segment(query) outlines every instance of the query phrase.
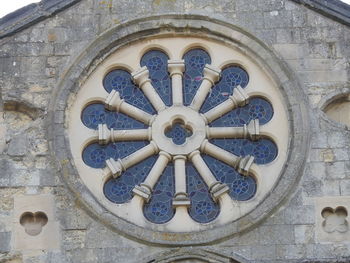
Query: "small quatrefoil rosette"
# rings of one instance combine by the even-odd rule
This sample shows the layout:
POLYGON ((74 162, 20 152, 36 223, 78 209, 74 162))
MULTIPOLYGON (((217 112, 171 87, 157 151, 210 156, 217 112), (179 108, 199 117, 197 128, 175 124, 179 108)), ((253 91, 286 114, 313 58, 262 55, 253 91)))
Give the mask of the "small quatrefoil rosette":
MULTIPOLYGON (((246 228, 270 211, 272 206, 261 205, 274 191, 286 170, 294 175, 287 180, 292 187, 296 169, 285 166, 287 158, 296 159, 290 153, 289 146, 296 141, 290 139, 292 113, 296 111, 285 98, 280 84, 262 64, 262 60, 256 60, 248 50, 213 37, 214 39, 175 35, 140 39, 118 46, 94 64, 92 69, 81 73, 81 81, 73 84, 76 91, 67 97, 64 116, 66 131, 64 142, 69 141, 70 152, 66 155, 59 150, 55 150, 60 162, 65 179, 70 187, 96 215, 118 230, 134 237, 156 243, 199 244, 238 232, 238 222, 245 220, 239 227, 246 228), (218 232, 214 229, 227 229, 218 232), (71 155, 72 162, 67 162, 71 155)), ((289 190, 289 184, 283 181, 274 202, 278 203, 289 190)), ((59 147, 54 136, 54 150, 59 147)), ((281 77, 283 72, 278 70, 277 75, 281 77)), ((266 52, 265 57, 273 56, 266 52)))

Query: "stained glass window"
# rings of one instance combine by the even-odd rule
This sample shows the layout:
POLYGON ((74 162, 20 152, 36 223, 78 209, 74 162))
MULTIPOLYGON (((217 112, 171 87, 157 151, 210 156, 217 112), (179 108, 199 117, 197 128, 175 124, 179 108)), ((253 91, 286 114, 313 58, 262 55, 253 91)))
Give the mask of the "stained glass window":
MULTIPOLYGON (((212 86, 199 110, 188 107, 197 93, 202 92, 199 88, 203 80, 203 70, 206 64, 211 64, 211 59, 208 53, 202 49, 197 48, 188 51, 183 57, 185 66, 182 82, 182 90, 183 100, 181 105, 172 106, 172 82, 168 70, 168 56, 160 50, 150 50, 141 57, 140 65, 148 68, 152 89, 159 94, 167 108, 157 111, 151 106, 150 99, 134 83, 129 72, 119 69, 108 72, 103 81, 103 86, 107 92, 118 91, 121 99, 130 104, 129 109, 133 114, 128 111, 110 111, 102 102, 88 105, 82 111, 81 120, 86 127, 97 130, 100 136, 105 133, 109 136, 125 136, 118 141, 105 145, 94 142, 85 147, 82 154, 83 161, 90 167, 95 169, 106 168, 106 160, 113 160, 123 162, 122 159, 140 151, 144 156, 138 157, 138 161, 106 181, 103 190, 104 194, 109 201, 118 204, 125 204, 138 195, 144 198, 143 214, 148 221, 155 224, 165 224, 173 219, 178 205, 186 205, 190 216, 194 221, 202 224, 214 221, 220 213, 221 209, 216 191, 229 196, 233 200, 240 202, 248 201, 254 197, 260 185, 250 171, 244 172, 228 161, 227 155, 232 159, 242 160, 247 157, 251 158, 256 165, 263 165, 273 162, 278 154, 278 147, 271 138, 247 137, 243 128, 253 121, 258 119, 261 126, 267 123, 273 118, 274 111, 271 103, 267 99, 260 97, 249 98, 247 105, 234 108, 225 112, 207 124, 203 117, 210 110, 224 103, 239 85, 243 90, 248 86, 249 78, 247 71, 238 65, 229 66, 223 69, 219 81, 212 86), (220 137, 208 137, 208 131, 213 127, 230 130, 234 127, 242 128, 235 136, 220 137), (207 139, 214 149, 220 148, 224 151, 217 155, 205 150, 204 144, 207 139), (153 155, 142 153, 149 145, 154 145, 153 155), (157 129, 152 126, 159 121, 163 123, 157 129), (114 135, 113 130, 122 130, 123 134, 114 135), (107 124, 107 130, 101 131, 101 124, 107 124), (148 113, 150 117, 146 121, 140 122, 148 113), (178 159, 184 160, 177 164, 178 170, 174 168, 178 159), (162 112, 169 112, 169 116, 164 117, 162 112), (182 196, 179 203, 176 203, 178 195, 182 196), (135 120, 135 115, 140 114, 139 120, 135 120), (192 142, 199 139, 199 145, 192 142), (141 134, 139 138, 132 134, 141 134), (187 113, 195 117, 188 117, 187 113)), ((149 152, 150 147, 144 152, 149 152)))
POLYGON ((104 105, 100 103, 95 103, 89 105, 85 107, 81 115, 82 121, 86 127, 93 129, 97 129, 98 124, 107 124, 107 128, 121 129, 125 129, 144 128, 147 126, 142 123, 130 117, 125 114, 118 112, 113 112, 106 110, 104 105))
POLYGON ((215 139, 210 141, 222 148, 239 156, 244 156, 251 155, 255 157, 254 161, 258 164, 266 164, 272 162, 277 156, 277 148, 276 144, 271 141, 267 139, 263 139, 256 141, 251 141, 247 139, 215 139))
POLYGON ((123 99, 127 102, 147 112, 154 114, 155 110, 154 109, 140 89, 134 84, 130 73, 124 70, 117 69, 110 72, 106 75, 103 81, 103 85, 106 91, 110 92, 114 90, 118 91, 123 99))
POLYGON ((130 168, 126 171, 119 177, 115 179, 111 178, 105 183, 104 188, 104 193, 107 198, 112 202, 117 203, 124 203, 128 201, 132 198, 132 191, 134 187, 142 182, 147 175, 151 169, 155 161, 155 156, 151 156, 134 166, 130 168))
POLYGON ((215 203, 209 193, 208 188, 205 184, 200 176, 197 171, 192 164, 188 163, 186 167, 188 194, 191 201, 191 206, 189 210, 190 216, 196 221, 202 223, 207 223, 214 220, 218 215, 220 211, 218 204, 215 203))
POLYGON ((93 168, 101 168, 105 167, 105 161, 110 158, 117 160, 118 158, 122 158, 129 155, 139 149, 148 144, 147 142, 141 141, 137 141, 135 142, 121 142, 111 143, 105 146, 95 143, 88 145, 83 151, 83 161, 89 166, 93 168))
POLYGON ((221 78, 217 84, 212 88, 211 92, 202 107, 200 112, 205 112, 226 100, 227 100, 228 96, 232 95, 233 89, 238 86, 244 88, 247 86, 249 79, 247 72, 242 68, 238 66, 231 66, 226 68, 222 71, 221 78))
POLYGON ((172 206, 172 200, 175 193, 174 182, 174 169, 173 165, 168 165, 161 176, 158 182, 155 186, 152 196, 148 204, 144 205, 144 213, 146 218, 150 221, 154 223, 164 223, 170 220, 173 216, 175 211, 172 206))
POLYGON ((184 101, 184 105, 189 105, 191 102, 194 96, 202 81, 203 77, 203 70, 206 64, 211 64, 211 59, 208 53, 201 49, 193 49, 189 51, 184 55, 185 65, 185 69, 183 83, 184 101))
POLYGON ((151 50, 144 55, 141 59, 141 66, 146 66, 149 71, 149 77, 154 87, 164 102, 167 106, 171 106, 171 82, 168 71, 168 64, 167 62, 169 58, 164 52, 156 50, 151 50))
POLYGON ((246 176, 241 175, 234 169, 228 165, 208 155, 204 155, 204 159, 218 180, 228 185, 230 189, 229 194, 234 200, 243 201, 251 199, 255 195, 256 189, 256 182, 254 178, 250 175, 246 176))

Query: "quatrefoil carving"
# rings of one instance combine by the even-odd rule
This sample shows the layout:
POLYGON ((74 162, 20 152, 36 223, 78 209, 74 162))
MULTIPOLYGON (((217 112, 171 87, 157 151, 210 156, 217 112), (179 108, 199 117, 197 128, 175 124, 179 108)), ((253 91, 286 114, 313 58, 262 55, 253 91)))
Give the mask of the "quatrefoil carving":
POLYGON ((43 212, 39 211, 34 213, 30 212, 26 212, 21 215, 20 220, 20 224, 24 227, 25 231, 28 235, 35 236, 41 233, 43 227, 47 224, 48 220, 48 219, 47 215, 43 212))
POLYGON ((185 124, 182 120, 178 119, 174 121, 173 121, 172 125, 166 128, 165 130, 165 134, 168 138, 172 139, 173 143, 178 144, 176 145, 181 145, 185 143, 187 138, 192 136, 193 133, 190 127, 185 125, 185 124))
POLYGON ((325 219, 322 223, 322 226, 325 232, 330 233, 336 232, 343 233, 347 232, 349 227, 346 218, 348 215, 347 211, 345 207, 340 206, 335 209, 328 207, 324 208, 321 213, 322 217, 325 219))

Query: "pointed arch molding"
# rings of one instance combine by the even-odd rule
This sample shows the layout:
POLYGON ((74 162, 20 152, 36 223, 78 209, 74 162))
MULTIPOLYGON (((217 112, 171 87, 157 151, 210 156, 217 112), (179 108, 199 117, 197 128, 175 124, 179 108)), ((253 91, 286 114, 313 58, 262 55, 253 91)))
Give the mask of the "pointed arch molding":
POLYGON ((309 145, 309 130, 308 111, 306 98, 295 75, 284 62, 280 60, 272 50, 250 34, 233 25, 206 17, 190 15, 167 15, 138 19, 112 28, 98 37, 78 56, 72 61, 53 93, 49 111, 51 115, 48 126, 51 152, 56 161, 57 168, 62 178, 80 202, 98 219, 123 235, 149 243, 167 245, 186 245, 205 244, 224 239, 253 227, 269 215, 282 204, 284 199, 291 194, 304 170, 304 165, 309 145), (99 202, 81 180, 74 163, 66 130, 68 121, 66 112, 84 81, 105 58, 123 46, 135 41, 157 36, 167 36, 176 34, 186 36, 208 37, 234 47, 255 60, 257 64, 273 78, 278 87, 289 116, 288 122, 290 135, 286 162, 275 185, 265 199, 260 202, 252 211, 230 223, 198 232, 184 233, 162 232, 152 230, 135 225, 111 213, 99 202))

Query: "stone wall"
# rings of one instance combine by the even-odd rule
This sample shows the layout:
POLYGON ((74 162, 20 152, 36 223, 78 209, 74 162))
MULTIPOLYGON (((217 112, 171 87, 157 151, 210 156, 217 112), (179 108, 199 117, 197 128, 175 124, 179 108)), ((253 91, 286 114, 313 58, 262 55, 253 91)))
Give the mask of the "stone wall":
MULTIPOLYGON (((129 239, 113 231, 89 213, 63 183, 61 172, 56 170, 48 145, 47 128, 51 125, 48 111, 60 79, 64 77, 69 67, 97 36, 114 27, 136 18, 166 14, 179 14, 200 15, 224 21, 242 28, 260 40, 277 54, 295 73, 307 96, 311 123, 311 146, 305 169, 291 196, 265 220, 250 230, 228 239, 201 248, 216 255, 218 250, 223 256, 212 256, 222 263, 230 257, 243 262, 348 262, 350 258, 350 238, 341 241, 319 234, 323 229, 317 219, 323 208, 330 205, 334 209, 350 199, 350 132, 328 120, 320 109, 325 97, 342 92, 350 88, 350 28, 294 2, 286 0, 185 0, 149 0, 143 1, 85 0, 20 32, 0 40, 0 86, 1 90, 0 105, 0 197, 0 262, 63 262, 151 262, 171 250, 178 252, 177 248, 152 246, 129 239), (20 194, 39 194, 44 197, 53 197, 54 221, 59 225, 58 234, 47 239, 42 248, 35 248, 25 245, 18 245, 16 234, 23 226, 18 223, 16 203, 20 194)), ((183 254, 192 252, 188 248, 183 254)))

